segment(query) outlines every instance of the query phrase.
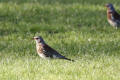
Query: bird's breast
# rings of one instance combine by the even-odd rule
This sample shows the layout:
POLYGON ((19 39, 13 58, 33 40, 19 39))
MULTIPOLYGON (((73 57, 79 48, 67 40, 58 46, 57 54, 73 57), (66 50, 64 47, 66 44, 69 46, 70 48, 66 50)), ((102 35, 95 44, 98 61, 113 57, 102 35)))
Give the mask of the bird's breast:
POLYGON ((107 12, 107 18, 108 20, 112 20, 112 13, 107 12))
POLYGON ((107 15, 108 23, 109 21, 110 25, 115 26, 117 26, 117 22, 116 22, 112 13, 108 11, 107 10, 107 15))
POLYGON ((36 47, 38 55, 42 58, 46 58, 45 54, 44 53, 45 51, 43 45, 36 45, 36 47))
POLYGON ((42 45, 36 45, 37 53, 42 54, 44 49, 42 45))

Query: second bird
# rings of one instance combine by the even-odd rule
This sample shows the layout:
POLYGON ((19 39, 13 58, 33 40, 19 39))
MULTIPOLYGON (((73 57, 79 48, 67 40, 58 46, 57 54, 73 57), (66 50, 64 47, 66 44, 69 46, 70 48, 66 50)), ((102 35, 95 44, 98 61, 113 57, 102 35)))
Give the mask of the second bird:
POLYGON ((107 4, 105 5, 107 9, 107 17, 108 21, 110 24, 111 25, 117 29, 119 26, 120 28, 120 16, 116 11, 112 4, 107 4))

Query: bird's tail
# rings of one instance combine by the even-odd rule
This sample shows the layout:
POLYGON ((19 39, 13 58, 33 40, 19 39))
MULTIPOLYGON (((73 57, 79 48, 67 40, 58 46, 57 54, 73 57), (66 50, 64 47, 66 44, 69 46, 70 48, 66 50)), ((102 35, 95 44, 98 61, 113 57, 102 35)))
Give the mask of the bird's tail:
POLYGON ((64 57, 63 59, 74 62, 74 60, 70 59, 64 57))

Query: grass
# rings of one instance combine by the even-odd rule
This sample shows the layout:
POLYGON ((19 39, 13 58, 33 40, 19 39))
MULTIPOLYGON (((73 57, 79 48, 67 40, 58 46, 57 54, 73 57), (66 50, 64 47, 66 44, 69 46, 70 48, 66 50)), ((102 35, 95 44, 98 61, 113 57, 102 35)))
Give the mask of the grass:
POLYGON ((106 17, 106 9, 103 5, 110 2, 114 4, 117 11, 120 12, 119 5, 119 0, 105 0, 10 0, 12 1, 6 0, 0 0, 0 80, 119 80, 120 78, 120 49, 119 51, 120 45, 120 30, 115 29, 108 24, 106 17), (75 62, 71 62, 57 59, 53 60, 46 60, 42 59, 37 55, 35 47, 35 42, 31 40, 32 37, 38 35, 42 36, 47 43, 53 48, 59 52, 67 57, 75 60, 75 62))

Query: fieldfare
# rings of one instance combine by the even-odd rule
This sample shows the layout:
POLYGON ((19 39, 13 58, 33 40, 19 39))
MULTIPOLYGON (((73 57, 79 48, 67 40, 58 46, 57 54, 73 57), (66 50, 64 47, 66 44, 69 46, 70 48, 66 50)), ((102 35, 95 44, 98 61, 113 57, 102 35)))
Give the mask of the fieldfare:
POLYGON ((120 28, 120 16, 115 10, 115 9, 112 4, 107 4, 105 5, 107 9, 107 17, 108 21, 110 24, 111 25, 117 29, 119 26, 120 28))
POLYGON ((69 59, 64 56, 63 56, 60 54, 55 50, 46 44, 42 37, 41 36, 37 36, 33 38, 36 42, 36 48, 38 55, 42 58, 54 58, 63 59, 71 61, 75 61, 70 59, 69 59))

